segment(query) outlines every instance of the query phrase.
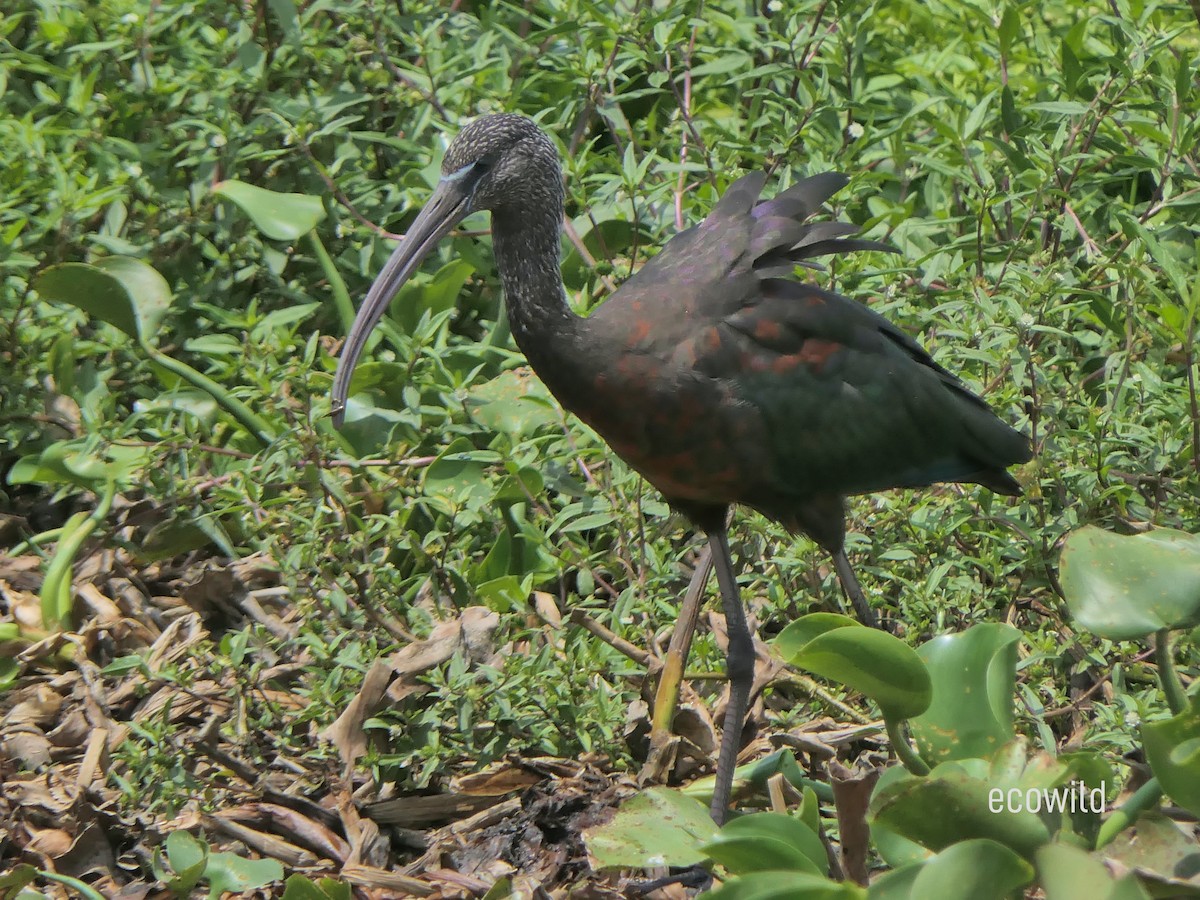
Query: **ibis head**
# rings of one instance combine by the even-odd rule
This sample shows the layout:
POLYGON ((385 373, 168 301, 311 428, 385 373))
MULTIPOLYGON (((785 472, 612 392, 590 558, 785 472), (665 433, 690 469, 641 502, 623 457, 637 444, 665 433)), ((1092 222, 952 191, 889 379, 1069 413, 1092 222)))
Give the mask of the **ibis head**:
MULTIPOLYGON (((526 218, 532 214, 545 220, 545 228, 557 234, 563 207, 563 189, 557 151, 548 137, 530 120, 522 116, 503 114, 484 117, 464 127, 448 147, 441 168, 441 176, 433 193, 371 287, 347 337, 339 361, 333 388, 333 416, 336 426, 342 422, 351 377, 368 338, 399 290, 443 237, 472 212, 487 210, 502 217, 526 218)), ((553 256, 554 275, 557 279, 557 255, 553 256)))

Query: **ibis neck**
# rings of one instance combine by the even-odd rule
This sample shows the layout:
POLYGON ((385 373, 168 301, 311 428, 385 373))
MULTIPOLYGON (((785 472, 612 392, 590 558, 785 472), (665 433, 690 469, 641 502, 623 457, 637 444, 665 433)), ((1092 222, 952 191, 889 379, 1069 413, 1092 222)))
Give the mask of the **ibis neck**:
POLYGON ((503 286, 510 325, 515 341, 533 368, 556 396, 569 408, 577 390, 571 375, 578 372, 579 353, 584 349, 582 335, 585 320, 572 312, 567 304, 560 271, 560 235, 561 209, 540 211, 496 209, 493 213, 493 247, 503 286))

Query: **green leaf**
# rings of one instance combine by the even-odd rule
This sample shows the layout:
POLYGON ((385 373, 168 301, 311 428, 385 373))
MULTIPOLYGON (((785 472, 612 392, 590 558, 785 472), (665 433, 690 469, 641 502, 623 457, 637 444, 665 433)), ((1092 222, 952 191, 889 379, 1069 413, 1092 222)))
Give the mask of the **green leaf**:
MULTIPOLYGON (((905 868, 914 863, 922 863, 933 855, 933 851, 891 829, 886 823, 876 818, 871 824, 871 839, 879 854, 886 863, 896 869, 905 868)), ((911 773, 901 765, 893 765, 884 770, 873 792, 873 797, 881 795, 889 786, 912 778, 911 773)))
POLYGON ((404 334, 414 334, 423 316, 427 314, 433 316, 444 313, 454 308, 463 286, 476 269, 471 263, 463 259, 455 259, 440 268, 432 277, 417 276, 406 283, 390 304, 390 316, 404 334))
POLYGON ((651 788, 637 795, 620 807, 614 817, 606 824, 583 830, 583 838, 588 851, 598 868, 641 868, 661 866, 690 866, 704 861, 707 857, 701 847, 718 833, 705 806, 677 791, 664 788, 651 788))
POLYGON ((561 414, 555 406, 542 382, 527 369, 505 371, 491 380, 471 389, 466 402, 472 416, 487 428, 512 435, 518 439, 530 436, 543 426, 555 424, 561 421, 561 414))
POLYGON ((918 900, 913 893, 913 886, 922 868, 923 863, 918 862, 904 865, 886 872, 872 879, 868 892, 868 900, 918 900))
POLYGON ((65 263, 48 268, 34 279, 33 286, 46 300, 73 305, 94 317, 115 326, 129 336, 136 338, 138 331, 135 312, 128 294, 121 282, 93 266, 81 263, 65 263))
POLYGON ((292 875, 286 880, 285 887, 281 900, 352 900, 353 894, 351 885, 329 878, 321 878, 314 882, 307 877, 298 873, 292 875))
POLYGON ((1149 900, 1149 896, 1138 883, 1136 876, 1131 873, 1119 879, 1113 877, 1103 862, 1078 847, 1055 843, 1039 849, 1034 857, 1045 900, 1149 900))
POLYGON ((489 502, 493 496, 494 488, 487 474, 490 468, 501 461, 501 456, 493 451, 478 451, 467 438, 456 438, 426 470, 424 480, 425 494, 442 496, 457 506, 477 509, 489 502))
POLYGON ((143 472, 150 458, 150 448, 125 446, 115 444, 101 445, 92 437, 52 443, 38 455, 23 457, 15 463, 9 473, 8 479, 11 484, 31 483, 53 485, 72 485, 99 493, 109 481, 124 486, 135 476, 143 472))
POLYGON ((1128 869, 1136 871, 1142 883, 1153 896, 1180 900, 1200 897, 1200 849, 1190 828, 1186 832, 1174 821, 1158 814, 1144 813, 1137 820, 1134 826, 1123 831, 1103 850, 1103 857, 1108 860, 1114 860, 1128 869))
POLYGON ((856 885, 847 882, 837 883, 817 875, 792 871, 760 871, 731 879, 720 887, 704 895, 712 900, 862 900, 867 897, 867 892, 856 885))
POLYGON ((153 267, 136 259, 122 256, 112 256, 97 260, 96 267, 121 283, 132 302, 137 323, 137 336, 153 343, 163 319, 169 310, 172 302, 172 292, 165 278, 153 267))
POLYGON ((295 241, 314 228, 324 217, 324 209, 320 197, 294 193, 280 193, 235 180, 219 182, 213 189, 214 193, 231 201, 241 208, 251 219, 260 232, 271 240, 295 241))
POLYGON ((996 841, 1026 857, 1049 840, 1049 832, 1039 817, 1025 809, 1013 812, 1004 805, 1002 789, 989 781, 964 773, 952 762, 937 768, 929 776, 900 779, 875 793, 871 803, 872 817, 894 833, 938 852, 963 839, 984 838, 996 841), (999 804, 995 792, 1000 792, 999 804))
POLYGON ((1070 612, 1081 626, 1100 636, 1115 640, 1143 637, 1161 629, 1189 627, 1200 622, 1200 538, 1179 530, 1160 528, 1144 534, 1123 537, 1090 525, 1074 531, 1067 539, 1060 559, 1060 579, 1070 612))
POLYGON ((918 715, 928 707, 931 695, 931 682, 926 667, 914 650, 891 634, 859 625, 842 625, 828 614, 814 614, 801 618, 784 630, 774 643, 788 651, 785 660, 790 664, 846 685, 861 692, 878 703, 885 717, 900 719, 918 715))
POLYGON ((987 758, 1014 737, 1013 706, 1019 630, 1005 624, 983 623, 971 627, 965 632, 940 636, 922 645, 917 652, 926 665, 932 684, 932 700, 926 711, 909 722, 910 728, 922 756, 932 764, 948 759, 987 758))
POLYGON ((1200 815, 1200 697, 1192 697, 1187 709, 1172 718, 1144 724, 1141 730, 1147 760, 1166 794, 1179 805, 1195 815, 1200 815))
POLYGON ((802 821, 784 814, 769 812, 741 817, 725 825, 717 835, 702 848, 711 858, 733 873, 738 874, 767 869, 804 871, 816 874, 828 874, 828 857, 820 837, 802 821))
POLYGON ((1019 888, 1030 883, 1034 876, 1034 868, 1005 845, 987 839, 974 839, 953 844, 923 864, 913 883, 911 896, 915 898, 936 898, 940 900, 1005 900, 1019 888))
POLYGON ((170 833, 166 840, 167 860, 175 876, 167 883, 171 890, 181 895, 189 893, 198 883, 204 873, 207 862, 208 846, 184 830, 170 833))
POLYGON ((238 893, 262 887, 282 879, 284 874, 282 864, 277 860, 268 858, 255 860, 246 859, 231 852, 210 853, 204 875, 209 884, 209 900, 218 900, 225 893, 238 893))
POLYGON ((999 25, 998 32, 1000 52, 1002 56, 1007 58, 1011 52, 1012 46, 1019 36, 1021 18, 1015 3, 1010 3, 1005 6, 999 25))
POLYGON ((771 643, 779 654, 785 660, 798 653, 811 641, 822 634, 840 628, 862 626, 858 620, 838 613, 810 613, 790 622, 771 643))

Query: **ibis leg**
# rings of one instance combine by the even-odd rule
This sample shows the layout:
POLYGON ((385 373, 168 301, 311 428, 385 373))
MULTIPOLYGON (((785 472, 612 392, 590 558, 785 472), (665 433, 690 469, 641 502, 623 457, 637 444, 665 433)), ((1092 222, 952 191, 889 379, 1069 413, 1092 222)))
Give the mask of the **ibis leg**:
POLYGON ((879 628, 879 622, 873 610, 865 597, 846 554, 844 548, 840 548, 832 555, 838 577, 843 589, 850 600, 861 623, 870 627, 879 628))
POLYGON ((727 674, 730 685, 730 696, 725 712, 714 789, 710 811, 713 820, 719 825, 723 824, 727 816, 736 761, 754 677, 755 652, 752 635, 748 627, 733 568, 726 532, 723 527, 710 532, 709 541, 720 590, 728 637, 727 674))

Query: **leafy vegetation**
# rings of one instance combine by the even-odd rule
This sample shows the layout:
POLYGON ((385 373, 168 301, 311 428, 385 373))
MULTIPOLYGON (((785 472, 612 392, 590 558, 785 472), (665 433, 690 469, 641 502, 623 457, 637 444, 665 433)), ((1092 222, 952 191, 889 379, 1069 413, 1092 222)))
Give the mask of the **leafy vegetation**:
MULTIPOLYGON (((1037 877, 1049 897, 1141 896, 1097 870, 1101 826, 1111 857, 1141 866, 1128 835, 1176 860, 1195 853, 1195 835, 1138 815, 1167 797, 1196 814, 1196 591, 1142 605, 1140 592, 1194 584, 1194 538, 1159 530, 1130 550, 1121 536, 1157 527, 1195 532, 1200 494, 1200 406, 1195 387, 1200 191, 1196 15, 1181 3, 820 2, 590 3, 175 2, 18 0, 0 21, 0 646, 1 776, 0 860, 27 863, 2 888, 87 875, 49 839, 57 830, 123 856, 149 881, 162 843, 174 877, 230 857, 179 835, 191 827, 265 857, 280 849, 220 816, 265 798, 256 827, 276 833, 294 812, 288 868, 316 866, 361 885, 420 856, 402 835, 455 817, 422 819, 380 851, 358 816, 328 817, 359 790, 359 812, 382 817, 388 798, 458 793, 455 780, 539 757, 558 787, 525 804, 527 830, 556 801, 543 846, 579 834, 573 797, 599 798, 598 777, 635 770, 641 750, 624 736, 626 712, 669 629, 697 549, 687 525, 522 369, 506 324, 484 216, 466 223, 406 289, 362 368, 345 432, 331 429, 327 391, 351 310, 430 189, 446 139, 465 118, 502 109, 532 114, 558 140, 568 174, 563 279, 573 306, 588 311, 680 228, 701 218, 737 174, 765 167, 776 185, 832 168, 853 175, 839 214, 902 251, 896 258, 864 253, 816 276, 898 322, 1034 440, 1039 456, 1016 473, 1027 493, 1016 502, 953 487, 854 500, 848 547, 868 595, 900 625, 900 640, 864 653, 857 627, 835 619, 840 593, 820 551, 742 512, 731 535, 760 633, 822 682, 779 679, 769 693, 763 734, 799 737, 820 714, 859 725, 881 710, 894 745, 934 769, 924 783, 894 767, 876 789, 874 854, 892 869, 871 896, 933 896, 971 871, 1003 895, 1037 877), (1044 832, 1079 837, 1047 843, 1030 821, 949 843, 911 827, 930 803, 974 803, 991 774, 1016 784, 1102 779, 1123 811, 1044 832), (937 694, 957 674, 987 695, 983 706, 937 694), (96 799, 58 807, 54 779, 96 799), (381 657, 393 667, 387 702, 371 677, 381 657), (1096 589, 1109 562, 1120 569, 1116 594, 1096 589), (1073 532, 1060 579, 1058 547, 1073 532), (945 730, 970 722, 960 745, 945 730)), ((859 896, 849 882, 832 887, 807 835, 841 838, 819 754, 806 751, 793 818, 737 821, 705 852, 736 880, 720 888, 728 896, 766 896, 786 859, 812 896, 859 896)), ((691 656, 697 673, 722 671, 716 640, 704 633, 691 656)), ((578 842, 562 868, 536 871, 546 885, 582 879, 578 842)), ((294 896, 341 896, 341 884, 289 881, 294 896)), ((869 732, 835 746, 845 761, 872 747, 869 732)), ((505 873, 463 862, 483 893, 505 873)))

